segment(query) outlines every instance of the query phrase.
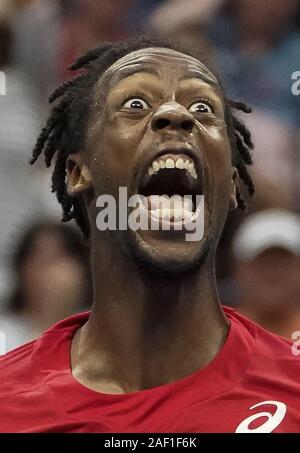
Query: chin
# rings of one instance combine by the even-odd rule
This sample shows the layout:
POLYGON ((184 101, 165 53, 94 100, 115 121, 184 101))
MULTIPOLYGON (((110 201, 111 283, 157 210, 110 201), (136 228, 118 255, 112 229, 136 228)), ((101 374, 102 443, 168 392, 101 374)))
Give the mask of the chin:
POLYGON ((187 242, 170 236, 170 232, 161 232, 165 237, 156 237, 150 234, 140 233, 131 231, 126 237, 126 241, 122 242, 126 245, 126 254, 134 260, 138 267, 146 272, 156 274, 161 277, 178 277, 178 274, 190 273, 198 270, 209 254, 210 246, 210 242, 205 235, 200 242, 187 242))

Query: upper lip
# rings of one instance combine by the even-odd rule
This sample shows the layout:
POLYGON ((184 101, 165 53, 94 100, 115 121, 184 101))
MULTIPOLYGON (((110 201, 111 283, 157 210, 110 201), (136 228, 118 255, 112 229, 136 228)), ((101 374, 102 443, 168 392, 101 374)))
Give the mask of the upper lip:
POLYGON ((137 190, 145 177, 146 177, 149 166, 151 166, 153 161, 156 160, 163 155, 170 154, 184 154, 188 156, 194 160, 197 173, 200 178, 203 179, 203 166, 201 157, 200 152, 195 149, 192 145, 186 143, 178 142, 173 142, 169 141, 162 144, 158 146, 155 153, 151 153, 147 158, 140 168, 137 175, 137 190))

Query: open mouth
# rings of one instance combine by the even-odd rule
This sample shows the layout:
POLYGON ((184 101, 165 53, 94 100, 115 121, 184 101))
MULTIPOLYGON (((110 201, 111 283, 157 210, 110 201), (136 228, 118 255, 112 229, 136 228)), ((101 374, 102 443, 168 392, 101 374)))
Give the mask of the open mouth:
POLYGON ((194 217, 197 211, 198 195, 203 195, 203 174, 202 167, 199 162, 189 155, 185 153, 175 153, 169 152, 155 158, 147 168, 146 173, 142 179, 138 188, 138 193, 146 198, 146 206, 151 215, 162 220, 166 220, 172 223, 180 222, 190 220, 194 217))

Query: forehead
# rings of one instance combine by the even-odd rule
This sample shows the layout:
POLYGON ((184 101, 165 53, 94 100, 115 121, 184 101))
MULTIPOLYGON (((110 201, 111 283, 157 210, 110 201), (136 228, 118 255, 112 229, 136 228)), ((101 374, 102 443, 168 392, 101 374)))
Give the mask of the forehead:
POLYGON ((196 77, 214 86, 219 87, 219 82, 215 76, 204 63, 193 57, 183 53, 167 48, 145 48, 130 53, 118 60, 104 72, 103 78, 108 80, 110 85, 113 85, 123 78, 135 73, 144 71, 152 73, 160 76, 162 71, 175 74, 179 77, 183 75, 193 78, 196 77))

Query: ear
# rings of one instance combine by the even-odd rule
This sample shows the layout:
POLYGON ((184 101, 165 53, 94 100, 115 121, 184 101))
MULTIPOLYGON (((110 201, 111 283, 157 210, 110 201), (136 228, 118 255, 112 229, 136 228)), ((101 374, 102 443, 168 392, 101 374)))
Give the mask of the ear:
POLYGON ((71 197, 75 197, 81 194, 86 191, 92 187, 92 180, 90 171, 87 166, 83 163, 81 155, 78 153, 68 156, 67 161, 67 192, 71 197))
POLYGON ((230 211, 235 210, 238 206, 238 204, 236 196, 237 183, 238 177, 238 172, 236 168, 234 166, 233 168, 232 179, 231 184, 232 182, 232 187, 230 196, 229 209, 230 211))

